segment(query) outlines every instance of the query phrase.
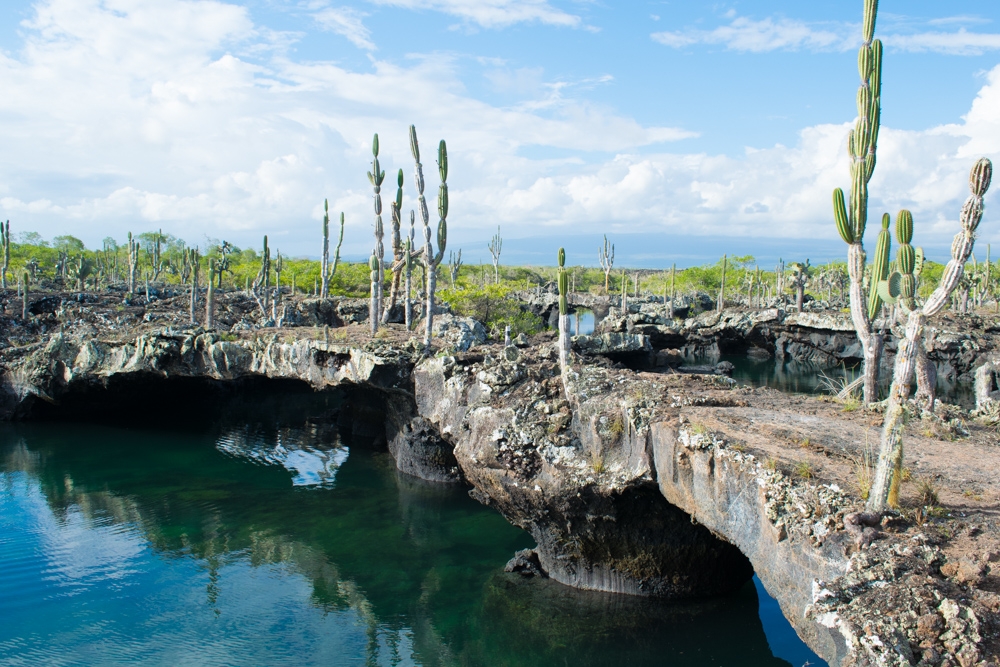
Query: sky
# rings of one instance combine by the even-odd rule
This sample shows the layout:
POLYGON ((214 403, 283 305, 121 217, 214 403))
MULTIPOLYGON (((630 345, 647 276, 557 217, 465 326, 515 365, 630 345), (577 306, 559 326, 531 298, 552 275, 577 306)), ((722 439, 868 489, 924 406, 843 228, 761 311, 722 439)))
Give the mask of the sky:
MULTIPOLYGON (((569 264, 596 265, 604 234, 616 245, 615 265, 657 268, 698 264, 726 255, 754 255, 763 265, 809 258, 815 263, 847 255, 833 223, 831 191, 850 188, 846 138, 855 118, 862 0, 720 2, 568 0, 6 0, 0 18, 0 218, 10 219, 12 232, 75 235, 93 249, 105 238, 160 229, 203 248, 212 238, 256 248, 267 233, 271 247, 291 256, 319 256, 324 199, 346 218, 343 256, 366 257, 373 246, 372 135, 379 133, 386 225, 397 169, 404 170, 404 216, 416 205, 407 127, 417 126, 432 216, 439 179, 434 163, 437 141, 447 140, 449 164, 448 250, 461 248, 466 265, 491 262, 487 244, 500 227, 502 264, 554 264, 557 247, 566 246, 569 264)), ((870 187, 870 219, 908 207, 915 219, 914 241, 935 261, 945 261, 967 190, 968 171, 979 156, 1000 159, 1000 9, 995 0, 881 0, 875 34, 885 43, 878 163, 870 187)), ((999 184, 988 194, 977 246, 1000 243, 999 184)))

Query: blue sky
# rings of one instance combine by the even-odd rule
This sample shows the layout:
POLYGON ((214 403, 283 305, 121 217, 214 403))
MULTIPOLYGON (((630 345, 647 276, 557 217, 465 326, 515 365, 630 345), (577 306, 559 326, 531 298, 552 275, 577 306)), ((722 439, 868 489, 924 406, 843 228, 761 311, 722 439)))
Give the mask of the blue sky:
MULTIPOLYGON (((765 263, 806 253, 814 262, 844 254, 830 212, 830 190, 848 186, 846 134, 854 118, 862 1, 688 3, 515 0, 216 1, 144 0, 14 0, 0 20, 0 214, 17 229, 78 236, 93 247, 105 237, 160 228, 198 245, 211 237, 254 246, 265 232, 285 254, 317 256, 323 199, 346 214, 345 253, 365 255, 371 247, 372 195, 367 179, 372 132, 380 132, 383 167, 391 174, 401 166, 407 183, 404 211, 414 202, 406 127, 415 122, 425 154, 429 195, 437 190, 431 149, 441 137, 449 142, 449 243, 471 263, 490 257, 485 247, 499 224, 505 243, 504 263, 542 263, 564 244, 573 263, 597 264, 597 242, 605 232, 619 247, 618 263, 652 267, 696 263, 725 254, 755 254, 765 263)), ((994 1, 881 1, 876 35, 886 43, 878 168, 871 185, 871 215, 907 206, 915 215, 915 240, 943 261, 967 190, 967 173, 976 157, 1000 158, 1000 10, 994 1)), ((979 242, 1000 243, 1000 223, 990 193, 979 242)))

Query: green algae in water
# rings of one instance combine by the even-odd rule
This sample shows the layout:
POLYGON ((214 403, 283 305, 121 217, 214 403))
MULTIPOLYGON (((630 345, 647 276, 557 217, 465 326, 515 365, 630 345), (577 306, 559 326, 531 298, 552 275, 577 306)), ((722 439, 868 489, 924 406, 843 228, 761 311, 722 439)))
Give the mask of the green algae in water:
POLYGON ((555 583, 501 572, 512 552, 532 545, 529 536, 468 497, 465 488, 426 483, 397 473, 390 456, 341 439, 329 423, 246 421, 242 414, 239 424, 192 431, 156 431, 76 424, 0 426, 0 654, 9 665, 68 663, 96 665, 146 664, 391 665, 777 665, 822 664, 775 614, 751 583, 736 597, 686 604, 576 591, 555 583))

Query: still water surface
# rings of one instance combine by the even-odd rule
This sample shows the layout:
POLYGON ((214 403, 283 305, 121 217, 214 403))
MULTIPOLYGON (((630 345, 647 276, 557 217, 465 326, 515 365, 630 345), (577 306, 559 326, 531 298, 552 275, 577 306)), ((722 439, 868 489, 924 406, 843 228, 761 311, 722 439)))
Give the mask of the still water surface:
MULTIPOLYGON (((469 498, 464 489, 424 483, 397 473, 390 457, 340 439, 332 423, 271 414, 254 408, 239 423, 184 430, 143 430, 81 424, 0 425, 0 664, 5 665, 693 665, 790 665, 824 664, 802 644, 756 580, 731 599, 678 604, 575 591, 546 580, 527 580, 501 571, 513 551, 533 545, 528 535, 469 498)), ((318 414, 314 404, 302 413, 318 414)))

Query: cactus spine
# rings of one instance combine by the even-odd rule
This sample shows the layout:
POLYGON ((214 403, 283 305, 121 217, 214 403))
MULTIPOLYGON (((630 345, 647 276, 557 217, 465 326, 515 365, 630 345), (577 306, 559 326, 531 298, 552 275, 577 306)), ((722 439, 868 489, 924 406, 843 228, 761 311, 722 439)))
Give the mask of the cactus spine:
POLYGON ((373 152, 372 171, 367 173, 374 190, 374 201, 375 219, 374 232, 376 243, 374 252, 378 265, 375 270, 379 273, 376 277, 374 296, 369 315, 372 322, 372 332, 377 331, 382 302, 382 262, 384 255, 383 237, 382 208, 380 189, 385 177, 385 171, 380 169, 380 165, 378 157, 379 151, 378 133, 373 136, 372 154, 373 152))
POLYGON ((850 208, 845 204, 843 191, 838 187, 833 193, 834 215, 839 234, 848 246, 848 271, 850 278, 850 296, 852 320, 864 353, 864 403, 871 403, 877 396, 878 371, 883 345, 883 335, 873 331, 872 318, 869 314, 873 302, 865 298, 863 282, 865 259, 863 240, 867 217, 868 185, 875 168, 877 139, 880 125, 880 99, 882 56, 882 43, 874 37, 877 7, 877 0, 865 0, 863 22, 863 43, 859 50, 858 67, 861 80, 857 96, 858 121, 848 137, 851 175, 850 208))
POLYGON ((2 271, 0 274, 0 282, 3 289, 7 289, 7 274, 10 264, 10 224, 8 219, 5 225, 0 224, 0 244, 2 251, 3 258, 2 271))
POLYGON ((903 453, 902 440, 905 412, 904 408, 920 350, 924 344, 924 328, 927 318, 936 314, 944 307, 963 275, 964 267, 972 252, 976 231, 983 214, 983 198, 990 184, 992 173, 992 164, 987 158, 979 158, 970 172, 970 194, 963 207, 960 218, 961 228, 954 238, 952 246, 952 258, 948 263, 937 287, 922 306, 908 311, 904 335, 898 346, 892 383, 885 415, 877 465, 868 501, 868 510, 878 512, 882 511, 889 499, 894 471, 901 470, 903 453))

